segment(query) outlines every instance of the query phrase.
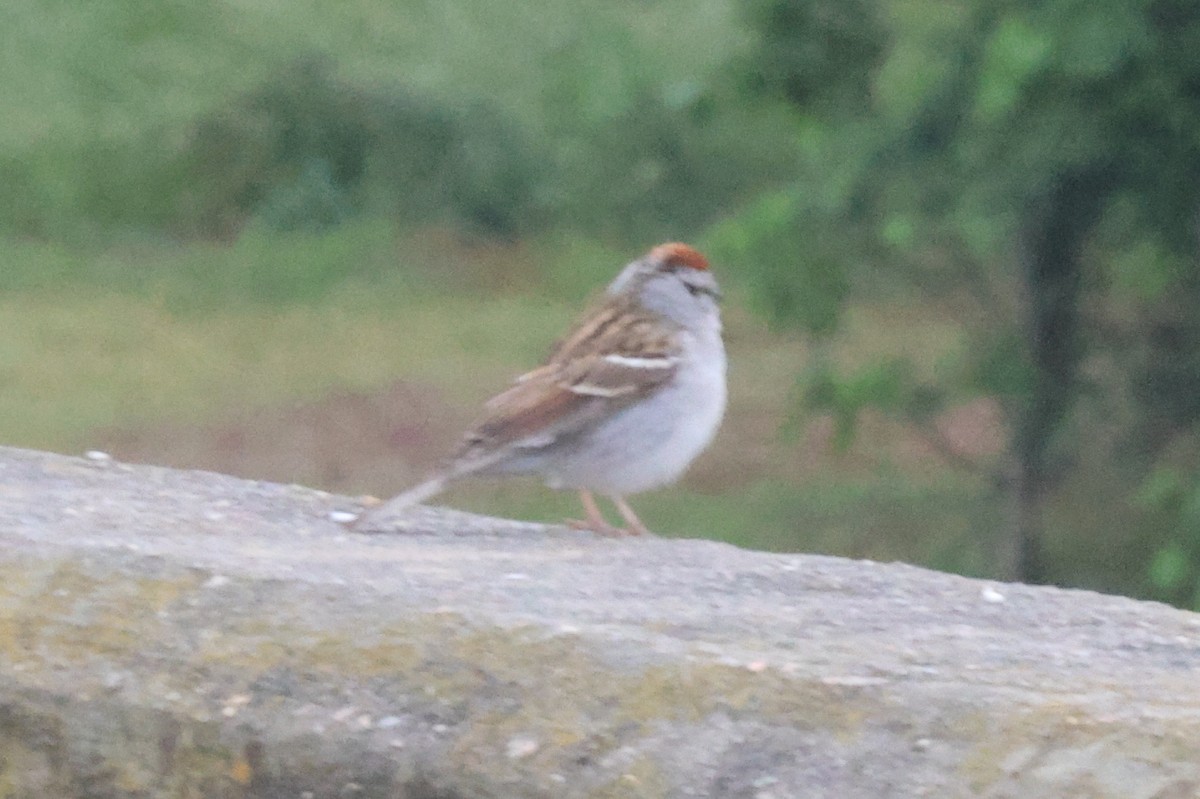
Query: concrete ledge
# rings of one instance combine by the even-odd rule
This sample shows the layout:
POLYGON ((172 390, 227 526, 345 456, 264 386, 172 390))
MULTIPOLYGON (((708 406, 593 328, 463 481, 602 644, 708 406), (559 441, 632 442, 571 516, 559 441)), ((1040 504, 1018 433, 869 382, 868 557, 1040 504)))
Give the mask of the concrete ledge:
POLYGON ((327 518, 350 501, 304 488, 0 448, 0 797, 381 797, 415 799, 542 797, 957 797, 1183 799, 1200 795, 1200 617, 1161 606, 1082 592, 985 583, 904 566, 755 553, 705 541, 619 540, 447 512, 423 511, 393 535, 349 535, 327 518))

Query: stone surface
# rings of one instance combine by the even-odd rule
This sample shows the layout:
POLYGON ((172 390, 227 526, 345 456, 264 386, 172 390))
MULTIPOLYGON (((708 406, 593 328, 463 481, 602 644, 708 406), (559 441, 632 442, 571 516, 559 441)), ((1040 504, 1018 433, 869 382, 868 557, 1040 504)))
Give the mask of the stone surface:
POLYGON ((509 797, 729 797, 737 799, 928 797, 1187 799, 1200 795, 1200 616, 1161 606, 1083 592, 981 582, 898 565, 755 553, 708 541, 600 538, 567 530, 423 509, 386 534, 348 534, 329 515, 355 503, 306 488, 0 448, 0 797, 384 797, 410 799, 509 797))

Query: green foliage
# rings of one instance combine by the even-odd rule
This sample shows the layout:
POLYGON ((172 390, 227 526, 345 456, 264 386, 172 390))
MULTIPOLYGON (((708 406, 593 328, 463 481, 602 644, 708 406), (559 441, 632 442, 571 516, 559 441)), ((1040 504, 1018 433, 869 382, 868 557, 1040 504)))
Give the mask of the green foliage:
POLYGON ((1167 539, 1157 544, 1146 567, 1146 577, 1157 598, 1200 611, 1200 483, 1194 474, 1186 474, 1169 467, 1159 467, 1148 474, 1133 498, 1145 509, 1156 512, 1170 520, 1167 539))
POLYGON ((747 65, 751 84, 758 92, 778 92, 794 104, 807 107, 820 106, 841 114, 864 102, 871 92, 870 80, 873 69, 882 59, 885 43, 882 5, 864 0, 757 0, 749 5, 750 22, 760 33, 757 56, 747 65))
POLYGON ((211 236, 227 236, 237 231, 248 216, 262 210, 266 221, 283 229, 322 228, 347 212, 333 210, 345 204, 363 175, 369 134, 362 102, 335 81, 326 62, 316 58, 299 61, 262 87, 205 116, 194 125, 178 155, 180 184, 187 189, 175 222, 181 230, 211 236))
POLYGON ((985 396, 1012 398, 1028 396, 1033 378, 1030 372, 1030 366, 1024 344, 1015 331, 1008 332, 989 338, 981 337, 974 342, 973 353, 965 380, 967 387, 985 396))
POLYGON ((980 121, 992 122, 1018 110, 1031 81, 1045 68, 1052 53, 1052 43, 1048 33, 1032 26, 1029 20, 1017 17, 1004 17, 984 43, 983 65, 980 72, 973 112, 980 121))
POLYGON ((697 84, 679 84, 646 90, 632 97, 621 112, 597 123, 592 130, 579 137, 561 162, 562 169, 552 189, 562 200, 559 219, 584 231, 618 240, 641 242, 691 237, 727 212, 729 204, 775 179, 784 161, 787 141, 772 134, 773 121, 735 106, 732 98, 697 84), (761 126, 754 140, 747 140, 746 132, 761 126))
POLYGON ((746 146, 744 121, 715 121, 715 97, 700 90, 669 96, 665 89, 648 90, 628 100, 623 110, 570 137, 571 148, 533 137, 493 105, 481 100, 457 108, 401 90, 361 87, 337 78, 327 60, 300 60, 268 83, 198 122, 179 157, 188 195, 177 220, 184 229, 210 236, 232 234, 249 216, 282 230, 333 225, 360 209, 393 215, 406 226, 445 221, 469 232, 509 238, 554 223, 631 242, 680 237, 712 221, 731 200, 776 174, 780 160, 770 149, 746 146))
POLYGON ((924 414, 928 412, 929 398, 927 391, 918 389, 913 380, 911 363, 901 359, 889 359, 876 362, 849 374, 838 374, 824 361, 818 360, 806 370, 800 381, 804 389, 804 404, 809 411, 830 414, 835 422, 834 444, 844 451, 854 439, 860 414, 866 409, 877 408, 888 412, 901 413, 911 410, 924 414))
POLYGON ((264 199, 258 210, 258 214, 265 224, 275 230, 286 231, 298 230, 316 232, 336 227, 347 219, 352 212, 346 188, 336 182, 330 165, 325 160, 313 160, 308 163, 294 180, 289 183, 273 187, 264 199))
POLYGON ((832 233, 810 224, 797 211, 803 204, 795 191, 781 190, 763 194, 734 217, 724 221, 711 230, 708 237, 712 250, 723 262, 737 265, 739 274, 747 285, 752 299, 770 322, 778 328, 795 327, 817 335, 827 334, 835 328, 850 287, 850 279, 835 254, 840 243, 832 233))
MULTIPOLYGON (((1187 585, 1189 577, 1195 571, 1191 561, 1181 544, 1173 542, 1156 551, 1148 568, 1148 576, 1152 586, 1165 594, 1175 594, 1187 585)), ((1199 583, 1196 590, 1200 590, 1199 583)))
MULTIPOLYGON (((920 427, 946 397, 978 394, 1000 399, 1012 431, 1009 462, 1038 505, 1081 449, 1100 445, 1080 439, 1072 411, 1086 391, 1124 392, 1138 403, 1134 419, 1123 419, 1136 446, 1106 455, 1129 458, 1127 475, 1145 468, 1181 432, 1200 421, 1199 393, 1200 302, 1195 220, 1200 208, 1200 50, 1200 7, 1171 0, 1015 4, 988 0, 951 6, 926 0, 897 0, 885 6, 832 5, 815 0, 760 0, 748 12, 757 34, 748 74, 756 87, 796 107, 800 181, 795 188, 765 192, 717 231, 716 241, 740 264, 770 320, 834 337, 850 292, 820 290, 839 283, 862 297, 885 273, 904 279, 919 296, 942 299, 960 315, 972 344, 960 366, 920 392, 930 403, 906 401, 917 393, 903 365, 883 363, 847 373, 819 364, 809 370, 808 406, 834 415, 844 445, 863 409, 877 408, 920 427), (1114 370, 1089 383, 1077 378, 1087 357, 1114 370), (823 286, 812 275, 834 275, 823 286)), ((1149 572, 1159 590, 1193 578, 1178 567, 1192 550, 1176 541, 1158 553, 1149 572)), ((1014 485, 1004 471, 994 475, 996 485, 1014 485)), ((1190 527, 1179 504, 1180 529, 1190 527)), ((1037 534, 1024 530, 1022 547, 1037 534)))
POLYGON ((1175 293, 1147 306, 1147 318, 1138 327, 1140 339, 1136 348, 1123 352, 1130 392, 1144 411, 1138 432, 1143 444, 1139 451, 1153 451, 1153 443, 1162 444, 1192 428, 1200 421, 1200 321, 1195 312, 1200 293, 1194 284, 1175 287, 1175 293))
POLYGON ((731 0, 707 0, 703 5, 670 0, 634 9, 598 0, 555 6, 532 0, 498 4, 466 0, 435 4, 365 2, 346 8, 303 0, 298 4, 267 2, 229 9, 216 4, 106 0, 68 11, 52 0, 31 0, 0 11, 0 44, 6 63, 5 125, 0 134, 0 231, 85 241, 96 235, 157 233, 227 239, 248 224, 319 227, 356 214, 393 215, 404 223, 449 223, 471 232, 511 237, 553 224, 603 232, 640 245, 650 236, 680 237, 713 219, 732 198, 786 163, 787 154, 755 134, 762 121, 745 114, 705 118, 720 71, 740 40, 731 0), (670 203, 662 193, 683 191, 682 202, 670 203))
POLYGON ((436 221, 444 214, 467 229, 508 236, 535 224, 535 186, 541 177, 539 166, 543 162, 512 124, 486 105, 456 111, 401 90, 369 89, 340 80, 327 60, 311 58, 296 62, 266 84, 198 121, 178 157, 187 194, 174 221, 183 229, 208 236, 230 235, 252 216, 277 229, 319 229, 340 223, 364 206, 376 214, 386 210, 408 224, 436 221))

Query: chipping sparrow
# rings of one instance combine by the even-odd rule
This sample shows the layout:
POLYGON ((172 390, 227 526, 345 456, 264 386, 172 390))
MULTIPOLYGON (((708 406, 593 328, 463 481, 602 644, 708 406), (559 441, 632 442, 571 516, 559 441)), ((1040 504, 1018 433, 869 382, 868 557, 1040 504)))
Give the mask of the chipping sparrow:
POLYGON ((578 489, 587 519, 571 525, 610 535, 647 533, 647 529, 622 497, 675 482, 715 435, 726 404, 726 364, 718 307, 719 291, 704 256, 686 244, 670 243, 658 246, 624 268, 607 289, 602 299, 553 349, 544 365, 517 378, 513 386, 487 402, 485 418, 468 434, 455 455, 440 473, 363 515, 353 526, 360 529, 370 527, 374 520, 427 500, 460 478, 475 475, 539 475, 552 488, 578 489), (598 508, 593 492, 609 496, 629 527, 624 530, 609 525, 598 508))

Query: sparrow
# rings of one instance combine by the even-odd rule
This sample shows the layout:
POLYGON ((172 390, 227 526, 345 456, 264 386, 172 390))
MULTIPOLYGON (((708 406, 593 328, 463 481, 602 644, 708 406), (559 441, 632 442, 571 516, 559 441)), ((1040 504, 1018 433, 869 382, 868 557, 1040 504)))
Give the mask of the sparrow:
POLYGON ((542 365, 518 377, 510 387, 487 402, 482 419, 466 434, 456 452, 434 476, 365 513, 354 524, 355 529, 369 529, 382 519, 430 499, 463 478, 517 475, 540 476, 550 488, 578 490, 586 519, 567 523, 605 535, 641 535, 649 532, 624 497, 674 483, 715 437, 726 407, 726 360, 719 309, 720 291, 704 255, 684 243, 664 243, 624 267, 593 306, 552 349, 542 365), (626 526, 614 527, 603 517, 595 495, 610 497, 626 526))

